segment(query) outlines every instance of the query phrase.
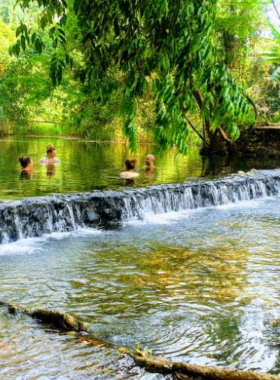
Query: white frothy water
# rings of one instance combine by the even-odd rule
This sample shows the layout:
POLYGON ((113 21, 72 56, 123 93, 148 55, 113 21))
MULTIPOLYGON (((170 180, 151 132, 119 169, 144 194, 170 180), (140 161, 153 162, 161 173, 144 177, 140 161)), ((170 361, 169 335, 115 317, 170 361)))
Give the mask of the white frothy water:
POLYGON ((182 219, 186 219, 190 216, 194 214, 204 213, 207 210, 218 210, 225 211, 233 209, 242 209, 240 210, 249 209, 254 209, 262 206, 268 198, 270 200, 277 199, 277 197, 266 197, 262 199, 257 199, 240 201, 235 203, 229 203, 216 206, 204 207, 198 207, 198 208, 179 211, 174 211, 163 213, 156 214, 150 211, 143 212, 141 220, 135 217, 123 222, 123 225, 132 225, 139 226, 147 224, 154 224, 163 225, 174 224, 182 219))
POLYGON ((81 237, 93 235, 98 235, 102 233, 102 231, 98 229, 88 228, 81 228, 74 231, 68 232, 54 232, 50 234, 45 234, 41 237, 27 238, 23 238, 14 242, 1 244, 0 247, 0 256, 11 255, 30 255, 36 252, 40 251, 44 251, 45 249, 44 245, 49 241, 55 241, 53 240, 59 241, 65 239, 69 239, 69 237, 81 237))

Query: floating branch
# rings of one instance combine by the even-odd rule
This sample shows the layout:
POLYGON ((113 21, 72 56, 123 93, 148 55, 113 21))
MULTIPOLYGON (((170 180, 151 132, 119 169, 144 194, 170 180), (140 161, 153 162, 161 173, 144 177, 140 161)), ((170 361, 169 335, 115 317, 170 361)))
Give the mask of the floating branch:
POLYGON ((143 367, 149 372, 168 374, 173 374, 174 379, 191 380, 199 379, 202 380, 279 380, 280 378, 277 376, 267 374, 257 373, 250 371, 244 371, 233 369, 220 368, 208 366, 195 365, 183 362, 173 362, 160 358, 136 354, 129 352, 129 355, 134 359, 135 363, 141 367, 143 367))
MULTIPOLYGON (((280 380, 278 376, 247 371, 243 371, 234 369, 220 368, 208 366, 195 365, 183 362, 173 362, 160 358, 148 356, 148 351, 142 351, 139 349, 134 352, 125 348, 122 348, 118 351, 123 354, 128 354, 139 367, 144 367, 146 371, 156 373, 171 374, 174 380, 280 380)), ((39 309, 31 310, 10 304, 6 302, 0 301, 0 306, 6 306, 10 314, 20 313, 25 314, 39 321, 50 325, 63 331, 73 331, 78 333, 79 339, 95 346, 105 346, 105 343, 90 335, 84 336, 80 332, 89 332, 88 326, 69 314, 43 309, 39 309)))
POLYGON ((0 305, 7 306, 9 313, 13 314, 20 313, 25 314, 44 323, 52 325, 54 327, 64 331, 88 332, 88 326, 69 314, 60 312, 43 309, 38 309, 32 310, 13 305, 5 302, 0 302, 0 305))

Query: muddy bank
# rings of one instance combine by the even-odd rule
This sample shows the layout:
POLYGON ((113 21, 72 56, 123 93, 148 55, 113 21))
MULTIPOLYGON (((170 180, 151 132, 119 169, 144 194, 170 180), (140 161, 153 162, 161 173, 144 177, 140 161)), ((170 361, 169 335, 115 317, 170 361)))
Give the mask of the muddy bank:
POLYGON ((239 139, 234 145, 234 149, 233 153, 250 156, 254 156, 261 155, 269 157, 280 157, 280 129, 278 130, 273 129, 259 130, 252 129, 252 130, 242 134, 239 139))
POLYGON ((252 129, 242 132, 238 140, 230 145, 227 144, 223 141, 216 141, 215 148, 201 149, 201 156, 223 156, 227 155, 231 156, 250 157, 255 157, 259 156, 266 157, 271 157, 280 158, 280 129, 271 129, 257 130, 253 128, 252 129))

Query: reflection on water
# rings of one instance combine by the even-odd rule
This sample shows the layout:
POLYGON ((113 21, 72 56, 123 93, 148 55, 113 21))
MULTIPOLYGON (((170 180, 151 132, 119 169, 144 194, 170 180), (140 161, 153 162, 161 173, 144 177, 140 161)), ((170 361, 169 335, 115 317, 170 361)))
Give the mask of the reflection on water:
POLYGON ((28 171, 24 170, 22 170, 20 174, 20 175, 19 179, 22 180, 28 180, 32 179, 33 175, 33 172, 28 171))
POLYGON ((47 166, 46 164, 46 175, 51 178, 52 177, 56 174, 56 165, 51 164, 53 165, 48 164, 47 166))
POLYGON ((122 181, 119 174, 123 169, 123 163, 126 159, 133 156, 126 146, 122 144, 100 144, 75 140, 42 138, 11 138, 1 139, 0 176, 0 184, 1 200, 18 198, 55 193, 65 193, 90 191, 96 189, 118 189, 124 186, 145 186, 162 183, 177 183, 197 177, 219 176, 240 170, 246 171, 255 168, 274 168, 280 166, 279 161, 272 160, 265 162, 256 158, 247 160, 235 158, 230 159, 225 157, 207 158, 200 157, 197 148, 190 149, 189 154, 185 157, 173 151, 162 153, 158 151, 156 145, 141 145, 136 156, 138 166, 136 170, 140 174, 133 184, 122 181), (32 178, 19 180, 20 172, 18 157, 23 154, 27 154, 32 157, 34 164, 32 178), (41 165, 39 162, 49 143, 54 144, 61 162, 56 166, 41 165), (156 157, 156 167, 150 172, 145 169, 145 154, 153 152, 156 157))
POLYGON ((4 379, 9 373, 9 379, 46 377, 111 379, 116 378, 154 379, 153 375, 132 366, 130 359, 121 357, 116 349, 120 347, 135 348, 138 343, 152 350, 154 355, 197 364, 205 364, 276 373, 280 374, 279 361, 279 349, 280 329, 276 322, 280 316, 280 253, 279 232, 280 198, 274 198, 212 208, 169 214, 148 220, 128 223, 115 230, 87 230, 64 235, 58 234, 0 246, 1 265, 0 270, 0 291, 2 299, 27 307, 43 307, 67 312, 87 323, 96 337, 108 343, 108 348, 94 347, 80 340, 77 336, 60 334, 49 330, 28 317, 8 315, 4 308, 0 308, 0 360, 1 364, 0 378, 4 379))

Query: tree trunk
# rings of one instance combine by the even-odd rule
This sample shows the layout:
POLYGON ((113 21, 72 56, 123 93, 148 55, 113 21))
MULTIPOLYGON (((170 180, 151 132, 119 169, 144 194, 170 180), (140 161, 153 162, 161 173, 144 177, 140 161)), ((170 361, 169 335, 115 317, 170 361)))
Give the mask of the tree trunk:
MULTIPOLYGON (((211 129, 211 124, 209 120, 204 120, 205 129, 207 134, 207 135, 204 140, 206 140, 208 136, 208 139, 210 140, 210 144, 211 146, 212 142, 215 138, 215 134, 211 129)), ((193 93, 197 103, 200 110, 202 110, 203 102, 203 97, 199 90, 193 90, 193 93)))

